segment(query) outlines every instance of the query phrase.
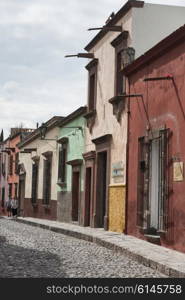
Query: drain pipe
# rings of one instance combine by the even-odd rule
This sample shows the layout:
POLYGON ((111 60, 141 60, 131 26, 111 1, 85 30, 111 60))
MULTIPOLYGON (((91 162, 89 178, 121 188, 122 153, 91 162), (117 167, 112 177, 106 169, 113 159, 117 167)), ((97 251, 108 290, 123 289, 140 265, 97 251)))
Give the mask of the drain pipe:
MULTIPOLYGON (((124 234, 128 234, 128 177, 129 159, 129 140, 130 132, 129 134, 130 128, 130 98, 128 98, 127 107, 127 135, 126 152, 126 188, 125 205, 125 227, 124 234)), ((130 82, 128 77, 127 76, 127 81, 128 93, 130 96, 130 82)))

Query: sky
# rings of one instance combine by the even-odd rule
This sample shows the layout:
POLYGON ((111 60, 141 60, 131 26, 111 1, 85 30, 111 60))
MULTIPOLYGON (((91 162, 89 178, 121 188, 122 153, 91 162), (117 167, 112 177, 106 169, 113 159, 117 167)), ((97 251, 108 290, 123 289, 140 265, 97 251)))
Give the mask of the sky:
MULTIPOLYGON (((5 138, 9 133, 9 129, 12 127, 22 126, 35 129, 37 121, 40 124, 55 116, 65 116, 81 106, 87 105, 87 72, 84 67, 88 63, 88 59, 73 58, 69 59, 63 58, 67 54, 75 54, 80 52, 84 52, 84 48, 94 36, 98 32, 94 31, 90 32, 86 30, 91 27, 98 27, 104 25, 107 18, 113 11, 116 12, 128 1, 120 0, 47 0, 0 0, 0 130, 4 128, 5 138)), ((149 0, 144 2, 185 6, 185 0, 149 0)))

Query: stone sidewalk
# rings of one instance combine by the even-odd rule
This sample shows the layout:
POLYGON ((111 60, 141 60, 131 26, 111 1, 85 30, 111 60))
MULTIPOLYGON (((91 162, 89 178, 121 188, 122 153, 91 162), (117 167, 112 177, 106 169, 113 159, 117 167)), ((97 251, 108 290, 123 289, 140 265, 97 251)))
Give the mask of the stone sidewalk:
POLYGON ((165 274, 170 277, 177 278, 185 278, 185 254, 141 240, 134 237, 118 233, 111 232, 105 231, 101 228, 97 228, 83 227, 77 225, 57 222, 53 221, 31 218, 25 218, 19 217, 16 221, 39 227, 59 233, 81 239, 91 242, 96 243, 105 247, 112 250, 122 252, 123 255, 125 253, 130 256, 130 257, 147 266, 157 270, 160 272, 165 274))

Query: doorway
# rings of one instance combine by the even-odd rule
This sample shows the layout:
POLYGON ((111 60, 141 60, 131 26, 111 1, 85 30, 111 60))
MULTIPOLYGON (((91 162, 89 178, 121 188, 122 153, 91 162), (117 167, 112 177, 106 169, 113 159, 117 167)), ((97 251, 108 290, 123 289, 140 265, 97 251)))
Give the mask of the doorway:
POLYGON ((99 152, 97 156, 97 192, 96 190, 97 196, 97 211, 96 209, 97 215, 97 226, 100 227, 104 227, 104 219, 106 215, 106 207, 107 187, 107 151, 103 152, 99 152))
POLYGON ((78 222, 79 212, 79 202, 80 194, 79 196, 80 190, 80 173, 78 170, 77 172, 75 171, 72 176, 72 221, 78 222))
POLYGON ((91 211, 91 205, 92 201, 91 196, 92 186, 91 182, 92 178, 92 168, 90 167, 88 168, 86 168, 86 172, 85 189, 85 226, 90 226, 90 222, 91 214, 90 209, 91 211))
POLYGON ((18 205, 18 211, 20 216, 24 216, 24 207, 25 191, 25 175, 20 175, 19 184, 19 190, 18 205))

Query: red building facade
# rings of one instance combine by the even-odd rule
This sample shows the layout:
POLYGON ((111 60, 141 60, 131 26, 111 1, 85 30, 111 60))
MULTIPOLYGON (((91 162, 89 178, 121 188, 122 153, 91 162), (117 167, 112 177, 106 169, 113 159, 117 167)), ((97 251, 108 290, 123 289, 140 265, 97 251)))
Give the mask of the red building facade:
POLYGON ((128 121, 128 166, 127 177, 128 189, 126 214, 127 212, 127 224, 126 228, 127 234, 132 235, 174 249, 185 252, 185 182, 184 173, 185 151, 185 36, 185 27, 181 27, 143 55, 125 69, 125 73, 128 78, 128 84, 127 95, 129 108, 128 121))
POLYGON ((33 129, 21 128, 11 128, 11 132, 6 144, 6 151, 8 155, 8 168, 7 172, 8 194, 8 198, 11 199, 18 199, 19 181, 19 153, 20 151, 17 145, 21 141, 28 135, 33 131, 33 129))

